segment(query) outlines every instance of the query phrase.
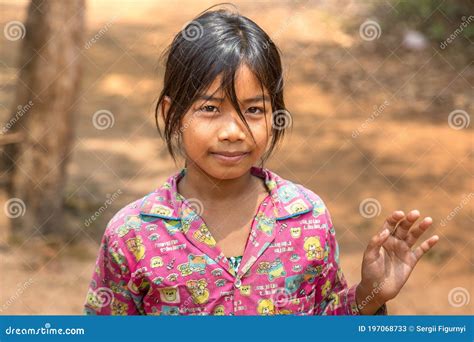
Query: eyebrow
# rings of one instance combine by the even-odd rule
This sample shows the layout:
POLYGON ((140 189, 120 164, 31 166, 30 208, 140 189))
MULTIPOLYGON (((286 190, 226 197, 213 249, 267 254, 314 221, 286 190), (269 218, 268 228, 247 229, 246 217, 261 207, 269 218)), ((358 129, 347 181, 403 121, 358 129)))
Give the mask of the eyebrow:
MULTIPOLYGON (((243 100, 242 103, 251 103, 263 101, 270 102, 270 98, 266 95, 263 96, 261 95, 243 100)), ((215 96, 209 95, 200 95, 198 98, 199 100, 216 101, 220 102, 224 100, 223 98, 213 97, 215 96)))

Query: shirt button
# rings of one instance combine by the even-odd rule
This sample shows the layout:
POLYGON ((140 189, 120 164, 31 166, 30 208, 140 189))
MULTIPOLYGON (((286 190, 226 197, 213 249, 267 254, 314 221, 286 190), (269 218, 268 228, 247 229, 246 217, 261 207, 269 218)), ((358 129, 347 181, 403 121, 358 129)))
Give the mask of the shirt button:
POLYGON ((240 288, 240 287, 242 284, 241 280, 239 279, 238 278, 235 282, 235 284, 234 284, 236 288, 240 288))

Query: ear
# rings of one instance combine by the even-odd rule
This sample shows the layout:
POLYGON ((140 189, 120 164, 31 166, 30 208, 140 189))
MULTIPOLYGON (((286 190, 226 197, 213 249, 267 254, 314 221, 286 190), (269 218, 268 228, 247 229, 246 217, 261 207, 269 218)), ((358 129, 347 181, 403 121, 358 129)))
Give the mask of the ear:
POLYGON ((163 118, 165 118, 171 105, 171 99, 169 96, 165 95, 162 100, 161 105, 161 114, 163 118))

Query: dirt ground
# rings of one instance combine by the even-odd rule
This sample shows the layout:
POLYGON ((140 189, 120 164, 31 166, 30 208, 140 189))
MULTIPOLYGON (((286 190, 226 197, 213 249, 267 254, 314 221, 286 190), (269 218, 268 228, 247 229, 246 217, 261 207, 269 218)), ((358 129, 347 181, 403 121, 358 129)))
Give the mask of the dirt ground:
MULTIPOLYGON (((283 52, 286 82, 286 103, 293 117, 293 130, 266 166, 282 176, 302 184, 316 192, 326 203, 332 215, 341 249, 341 264, 347 279, 352 284, 359 280, 362 254, 369 237, 380 229, 385 217, 395 209, 419 209, 422 215, 434 217, 434 231, 442 240, 420 263, 400 294, 388 306, 390 314, 472 314, 473 272, 473 217, 472 204, 473 144, 472 125, 462 129, 452 129, 448 123, 448 115, 455 110, 474 113, 473 95, 474 75, 472 60, 460 58, 448 48, 443 51, 435 44, 418 52, 403 47, 401 34, 383 31, 378 39, 370 41, 361 40, 358 27, 367 19, 373 18, 369 7, 347 1, 297 2, 237 2, 240 12, 254 20, 266 30, 283 52), (381 204, 379 215, 372 218, 361 217, 359 205, 366 198, 374 198, 381 204), (376 109, 378 114, 374 120, 364 125, 376 109), (361 133, 355 138, 353 132, 358 129, 361 133)), ((80 314, 98 250, 98 242, 107 222, 119 208, 153 190, 178 169, 166 153, 154 126, 153 105, 159 93, 163 69, 158 63, 159 54, 186 22, 213 3, 204 1, 159 2, 155 1, 124 1, 119 5, 114 2, 101 0, 87 3, 88 38, 105 29, 105 34, 88 49, 83 49, 84 73, 80 110, 77 119, 75 144, 68 169, 69 179, 65 190, 69 221, 76 234, 70 242, 50 243, 41 236, 13 242, 9 239, 7 216, 0 214, 0 314, 80 314), (113 112, 114 127, 98 131, 92 124, 92 114, 102 109, 113 112), (119 188, 122 193, 98 220, 88 227, 83 222, 119 188)), ((0 56, 0 119, 6 119, 11 109, 17 76, 20 41, 8 41, 2 34, 0 56)), ((27 2, 1 1, 0 18, 2 27, 11 20, 25 20, 27 2)), ((389 16, 394 14, 390 5, 381 3, 381 11, 389 16)), ((0 192, 1 207, 7 199, 5 192, 0 192)))

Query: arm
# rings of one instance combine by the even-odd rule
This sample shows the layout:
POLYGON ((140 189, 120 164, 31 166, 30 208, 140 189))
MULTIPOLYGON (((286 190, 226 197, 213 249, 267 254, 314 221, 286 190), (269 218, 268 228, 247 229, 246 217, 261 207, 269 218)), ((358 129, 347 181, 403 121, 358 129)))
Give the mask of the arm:
POLYGON ((379 302, 374 296, 370 297, 363 292, 358 284, 349 288, 346 281, 339 263, 339 247, 335 236, 335 232, 329 212, 326 207, 326 221, 328 225, 326 237, 326 242, 328 250, 328 259, 325 271, 319 281, 316 291, 322 294, 322 300, 315 312, 316 314, 329 315, 349 315, 370 314, 383 315, 387 314, 386 306, 383 302, 379 302))
POLYGON ((130 278, 131 280, 129 264, 124 254, 124 248, 117 239, 111 239, 108 235, 106 230, 101 242, 99 253, 97 258, 93 275, 88 289, 86 301, 84 305, 84 313, 88 315, 137 315, 143 312, 139 310, 140 298, 138 297, 129 290, 130 278))

